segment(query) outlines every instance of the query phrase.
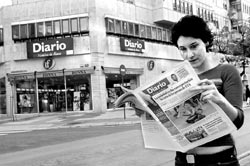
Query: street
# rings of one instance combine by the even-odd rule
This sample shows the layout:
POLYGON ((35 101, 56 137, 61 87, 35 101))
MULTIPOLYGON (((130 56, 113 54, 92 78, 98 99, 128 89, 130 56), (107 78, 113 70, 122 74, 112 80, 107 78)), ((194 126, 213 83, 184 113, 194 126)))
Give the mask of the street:
MULTIPOLYGON (((140 129, 140 125, 136 124, 131 125, 108 126, 84 127, 75 127, 59 128, 36 130, 25 132, 11 133, 3 135, 0 135, 0 143, 1 152, 0 156, 1 166, 16 166, 20 165, 25 166, 105 166, 146 166, 172 166, 175 153, 168 151, 149 149, 144 149, 143 141, 140 129)), ((244 155, 250 150, 250 145, 248 141, 250 138, 250 133, 249 129, 250 125, 249 121, 250 117, 250 110, 246 110, 245 113, 246 117, 244 126, 237 132, 233 134, 235 137, 239 157, 243 166, 247 166, 249 163, 249 157, 244 155)), ((27 126, 24 120, 23 125, 18 126, 27 126)))

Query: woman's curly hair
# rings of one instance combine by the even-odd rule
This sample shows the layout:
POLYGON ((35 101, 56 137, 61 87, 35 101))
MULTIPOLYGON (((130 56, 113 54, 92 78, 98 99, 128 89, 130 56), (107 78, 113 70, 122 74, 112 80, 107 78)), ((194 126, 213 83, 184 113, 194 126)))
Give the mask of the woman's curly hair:
POLYGON ((172 27, 172 31, 171 38, 173 44, 178 47, 177 42, 180 36, 197 38, 202 40, 206 45, 207 43, 207 48, 206 46, 207 51, 211 48, 213 40, 213 36, 206 22, 201 18, 197 16, 193 15, 187 15, 183 17, 172 27))

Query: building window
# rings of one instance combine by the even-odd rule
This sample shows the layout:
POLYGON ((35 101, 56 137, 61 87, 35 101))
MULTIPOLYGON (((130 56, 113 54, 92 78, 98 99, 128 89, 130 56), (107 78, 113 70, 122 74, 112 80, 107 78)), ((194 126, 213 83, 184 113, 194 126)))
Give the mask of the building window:
POLYGON ((35 32, 36 34, 35 23, 30 23, 32 24, 28 24, 28 34, 29 38, 35 38, 36 36, 35 32))
POLYGON ((45 30, 44 26, 44 22, 38 22, 37 25, 37 37, 44 37, 44 28, 45 30))
POLYGON ((162 29, 161 28, 157 28, 157 40, 160 40, 161 42, 162 38, 162 29))
POLYGON ((134 28, 135 32, 134 31, 135 35, 135 36, 139 36, 139 24, 134 24, 134 28))
POLYGON ((76 18, 72 18, 71 21, 71 33, 78 33, 78 19, 76 18))
POLYGON ((54 28, 54 35, 61 35, 61 24, 60 20, 57 20, 53 22, 54 28))
POLYGON ((157 32, 155 27, 152 27, 152 39, 157 39, 157 32))
POLYGON ((62 30, 63 34, 69 34, 70 33, 69 26, 69 20, 67 19, 63 20, 62 21, 62 30))
POLYGON ((128 23, 129 31, 129 35, 133 36, 134 34, 134 24, 129 22, 128 23))
POLYGON ((163 29, 162 32, 162 39, 163 41, 167 41, 167 34, 165 29, 163 29))
POLYGON ((121 21, 117 20, 115 20, 115 33, 120 34, 121 32, 121 21))
POLYGON ((14 40, 18 40, 19 38, 19 25, 12 25, 12 39, 14 40))
POLYGON ((27 24, 22 24, 21 26, 20 24, 20 29, 21 39, 27 39, 28 38, 27 33, 27 24))
POLYGON ((145 25, 140 25, 140 36, 141 38, 145 38, 146 36, 146 32, 145 25))
POLYGON ((151 39, 152 35, 151 34, 151 27, 150 26, 146 26, 146 30, 147 38, 150 39, 151 39))
POLYGON ((114 33, 114 19, 108 18, 107 20, 106 18, 106 23, 107 31, 113 33, 114 33))
POLYGON ((80 19, 79 17, 80 25, 80 32, 87 32, 89 30, 88 27, 89 26, 88 23, 88 17, 81 17, 80 19))
MULTIPOLYGON (((0 114, 6 114, 7 111, 6 102, 7 97, 6 92, 6 78, 4 77, 2 78, 0 78, 0 104, 1 102, 0 107, 0 114)), ((1 27, 0 29, 2 29, 1 27)))
POLYGON ((173 6, 173 10, 177 11, 177 0, 174 0, 173 6))
POLYGON ((128 26, 126 21, 122 21, 122 33, 124 34, 128 34, 128 26))
POLYGON ((3 28, 0 28, 0 46, 3 46, 3 39, 4 41, 3 36, 3 28))
POLYGON ((52 21, 46 21, 45 24, 45 36, 52 36, 52 21))

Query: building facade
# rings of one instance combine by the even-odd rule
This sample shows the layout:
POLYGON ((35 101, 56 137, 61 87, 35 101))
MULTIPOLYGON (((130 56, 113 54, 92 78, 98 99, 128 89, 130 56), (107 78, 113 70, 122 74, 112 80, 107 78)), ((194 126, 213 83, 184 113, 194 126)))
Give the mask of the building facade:
POLYGON ((170 28, 181 17, 188 14, 198 15, 209 22, 213 22, 217 29, 227 28, 231 29, 231 23, 228 14, 231 1, 211 0, 207 1, 189 0, 68 0, 64 1, 50 0, 13 0, 13 5, 0 8, 0 108, 0 114, 10 116, 14 114, 56 112, 79 111, 91 110, 97 112, 104 112, 108 109, 112 109, 114 100, 122 93, 119 86, 122 82, 124 86, 133 89, 148 81, 154 76, 170 69, 177 63, 182 60, 176 48, 170 42, 170 28), (127 73, 121 76, 121 68, 127 73))

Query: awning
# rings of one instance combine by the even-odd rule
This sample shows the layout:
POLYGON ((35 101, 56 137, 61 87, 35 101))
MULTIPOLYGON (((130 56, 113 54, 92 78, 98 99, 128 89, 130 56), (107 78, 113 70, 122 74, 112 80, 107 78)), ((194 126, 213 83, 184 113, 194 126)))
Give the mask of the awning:
POLYGON ((9 80, 23 80, 39 78, 57 77, 65 75, 79 75, 90 74, 94 73, 95 69, 95 67, 87 67, 85 68, 79 68, 71 69, 55 70, 43 71, 33 72, 11 73, 7 73, 7 76, 9 80))
MULTIPOLYGON (((144 69, 142 68, 126 68, 126 74, 131 74, 132 76, 132 74, 136 75, 140 75, 144 73, 144 69)), ((106 74, 120 74, 120 68, 108 67, 103 67, 103 72, 106 74)))

